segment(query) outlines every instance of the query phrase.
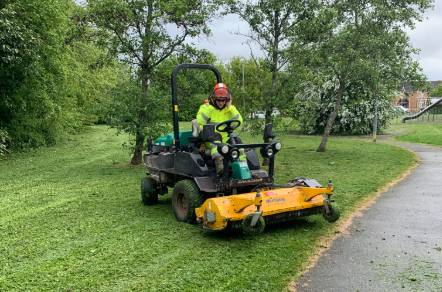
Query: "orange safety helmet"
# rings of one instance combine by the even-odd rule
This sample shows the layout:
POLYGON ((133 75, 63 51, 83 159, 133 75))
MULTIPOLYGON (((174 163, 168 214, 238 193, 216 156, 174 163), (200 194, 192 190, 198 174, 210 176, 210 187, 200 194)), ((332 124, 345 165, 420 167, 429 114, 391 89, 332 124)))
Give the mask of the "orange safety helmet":
POLYGON ((212 93, 209 98, 210 104, 216 107, 217 108, 222 109, 218 107, 215 101, 217 99, 226 99, 226 106, 231 100, 231 95, 229 90, 227 86, 223 83, 217 83, 214 87, 212 93))

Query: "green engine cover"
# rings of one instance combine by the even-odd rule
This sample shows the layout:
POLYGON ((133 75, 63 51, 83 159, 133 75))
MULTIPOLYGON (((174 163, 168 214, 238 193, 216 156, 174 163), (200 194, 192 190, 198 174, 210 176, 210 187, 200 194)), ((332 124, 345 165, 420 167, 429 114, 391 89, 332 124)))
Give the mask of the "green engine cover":
POLYGON ((231 163, 232 171, 232 177, 235 179, 250 179, 252 178, 250 170, 248 166, 247 161, 239 161, 239 160, 231 163))
MULTIPOLYGON (((173 146, 174 144, 174 136, 173 132, 171 133, 169 133, 156 139, 154 143, 155 145, 168 146, 173 146)), ((189 142, 188 138, 192 137, 192 131, 181 131, 183 132, 179 132, 180 141, 181 145, 187 145, 189 142)))

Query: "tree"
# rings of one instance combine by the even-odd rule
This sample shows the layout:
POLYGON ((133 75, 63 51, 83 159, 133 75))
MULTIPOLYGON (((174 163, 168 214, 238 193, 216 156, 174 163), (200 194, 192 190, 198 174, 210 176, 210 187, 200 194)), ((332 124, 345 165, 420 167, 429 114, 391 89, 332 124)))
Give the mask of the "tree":
POLYGON ((442 97, 442 84, 439 84, 430 91, 430 96, 433 97, 442 97))
MULTIPOLYGON (((205 70, 183 70, 177 77, 177 82, 179 106, 180 109, 179 116, 180 121, 189 121, 196 118, 196 114, 200 105, 202 104, 203 100, 207 99, 212 91, 216 80, 214 75, 211 71, 205 70)), ((161 91, 163 97, 170 96, 171 87, 170 78, 172 70, 179 64, 185 63, 216 64, 217 62, 215 56, 206 50, 199 50, 192 48, 187 48, 185 51, 174 54, 162 63, 158 68, 152 80, 152 84, 161 91)), ((167 97, 167 109, 170 105, 170 99, 167 97)), ((168 112, 168 120, 171 121, 171 113, 168 112)), ((219 70, 223 67, 216 65, 219 70)), ((222 76, 224 81, 225 75, 222 76)))
POLYGON ((142 148, 146 134, 158 129, 157 125, 161 124, 161 116, 148 107, 150 97, 150 87, 153 76, 158 66, 175 52, 184 47, 186 38, 197 36, 202 33, 209 33, 206 23, 213 10, 212 6, 210 1, 187 0, 174 0, 170 1, 152 0, 148 1, 136 0, 88 0, 89 8, 92 18, 96 25, 108 31, 112 36, 110 44, 114 46, 122 60, 134 68, 139 81, 141 98, 129 102, 134 102, 135 116, 132 120, 133 126, 123 130, 135 135, 135 143, 133 156, 131 160, 131 164, 139 164, 142 160, 142 148))
POLYGON ((262 60, 244 59, 236 57, 230 60, 223 68, 223 77, 228 85, 234 99, 235 104, 245 118, 246 117, 253 112, 258 110, 262 110, 262 106, 266 104, 265 96, 264 92, 269 92, 265 90, 265 86, 270 83, 271 77, 263 61, 262 60))
POLYGON ((127 78, 128 70, 126 65, 118 61, 116 57, 103 43, 108 36, 103 34, 88 21, 88 15, 85 7, 74 5, 69 14, 69 28, 66 34, 64 42, 64 53, 62 56, 63 69, 60 75, 60 95, 66 96, 67 101, 64 107, 64 115, 66 122, 78 128, 84 125, 103 121, 104 117, 102 105, 106 102, 110 95, 115 89, 120 80, 127 78))
POLYGON ((333 1, 327 2, 315 13, 315 17, 309 19, 302 24, 304 32, 301 42, 294 42, 292 53, 299 57, 296 63, 291 64, 294 68, 303 66, 312 82, 308 83, 309 87, 316 88, 316 96, 321 96, 325 107, 332 103, 332 108, 329 112, 325 125, 322 139, 317 151, 325 151, 328 139, 345 97, 349 98, 356 97, 349 89, 351 84, 359 84, 372 100, 383 96, 389 96, 403 80, 413 80, 419 76, 418 66, 412 58, 414 51, 410 46, 408 38, 402 28, 413 25, 420 18, 422 12, 431 5, 431 1, 415 1, 407 0, 390 2, 378 1, 348 1, 333 1))
MULTIPOLYGON (((267 90, 272 79, 272 75, 268 68, 264 59, 246 59, 235 57, 230 60, 224 67, 223 72, 223 77, 232 93, 234 102, 244 118, 254 118, 253 112, 262 110, 268 100, 269 90, 267 90)), ((296 80, 291 80, 285 70, 281 70, 278 74, 276 87, 278 91, 277 99, 273 99, 273 106, 278 109, 282 114, 286 114, 287 104, 292 99, 294 84, 296 84, 296 80)), ((246 121, 242 129, 254 134, 262 134, 262 129, 266 119, 253 119, 253 121, 246 121)), ((274 130, 279 130, 283 126, 282 119, 276 119, 273 117, 274 130)), ((284 125, 285 128, 290 125, 284 125)))
POLYGON ((69 6, 69 1, 62 0, 50 1, 2 1, 0 13, 0 126, 8 132, 12 146, 18 148, 54 143, 62 119, 59 109, 62 102, 56 94, 57 75, 60 71, 59 56, 63 51, 63 39, 67 26, 67 13, 69 6))
POLYGON ((264 57, 266 66, 271 73, 271 79, 270 88, 265 105, 266 113, 266 123, 270 123, 272 118, 271 114, 274 106, 274 101, 278 94, 278 74, 288 60, 287 50, 292 39, 296 37, 296 30, 298 23, 306 17, 312 10, 315 1, 277 0, 260 0, 256 1, 250 0, 245 1, 230 1, 231 12, 237 14, 242 19, 249 24, 252 33, 248 36, 253 42, 257 43, 266 56, 264 57))
POLYGON ((97 37, 97 30, 91 26, 84 23, 84 8, 69 0, 37 0, 23 1, 11 0, 2 3, 0 14, 0 72, 0 127, 8 134, 7 147, 14 148, 36 147, 53 144, 67 132, 74 131, 86 124, 96 121, 96 105, 116 83, 121 65, 109 55, 108 51, 95 44, 97 37))

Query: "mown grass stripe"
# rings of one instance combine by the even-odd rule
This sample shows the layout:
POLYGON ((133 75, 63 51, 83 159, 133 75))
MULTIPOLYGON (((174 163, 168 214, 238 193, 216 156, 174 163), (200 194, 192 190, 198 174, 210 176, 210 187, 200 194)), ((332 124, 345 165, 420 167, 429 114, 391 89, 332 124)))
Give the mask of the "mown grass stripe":
MULTIPOLYGON (((89 128, 85 134, 72 136, 71 140, 56 147, 39 149, 34 152, 15 155, 8 160, 0 162, 0 290, 163 290, 167 291, 224 290, 253 290, 268 291, 281 290, 301 269, 315 249, 318 239, 325 234, 332 234, 335 227, 318 216, 270 228, 257 238, 206 233, 196 226, 176 222, 170 208, 170 194, 160 198, 160 204, 149 207, 141 205, 139 197, 139 182, 144 173, 143 167, 127 167, 130 156, 128 152, 120 147, 126 137, 114 135, 114 131, 102 126, 89 128)), ((378 145, 345 138, 330 140, 329 151, 320 154, 314 151, 319 141, 318 137, 285 136, 283 140, 283 150, 277 155, 277 182, 284 182, 297 176, 313 177, 325 184, 330 177, 336 185, 336 199, 345 215, 350 213, 360 200, 368 196, 411 165, 415 159, 408 152, 389 145, 378 145)), ((245 135, 244 141, 252 141, 253 137, 245 135)))

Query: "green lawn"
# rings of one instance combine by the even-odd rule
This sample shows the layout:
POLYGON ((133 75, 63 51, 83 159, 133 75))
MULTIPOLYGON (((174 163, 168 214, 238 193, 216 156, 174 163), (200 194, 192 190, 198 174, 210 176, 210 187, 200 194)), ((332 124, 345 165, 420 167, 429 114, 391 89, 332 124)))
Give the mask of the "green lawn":
POLYGON ((393 134, 397 140, 409 142, 429 144, 433 145, 442 146, 442 122, 435 123, 423 122, 414 122, 412 121, 410 122, 392 125, 388 132, 393 134))
MULTIPOLYGON (((205 233, 197 226, 176 222, 171 211, 169 194, 161 198, 159 205, 148 207, 142 205, 139 198, 139 182, 144 173, 142 167, 128 167, 129 154, 120 147, 125 136, 116 136, 113 130, 103 127, 92 127, 84 133, 71 137, 71 140, 52 148, 44 148, 13 156, 0 163, 0 291, 15 290, 164 290, 177 291, 250 290, 269 291, 282 290, 293 279, 297 277, 316 248, 320 237, 334 232, 336 225, 327 223, 319 216, 268 229, 264 234, 254 238, 239 236, 205 233)), ((313 177, 324 183, 330 178, 335 182, 336 198, 344 216, 348 216, 359 202, 399 175, 414 163, 414 156, 404 150, 388 145, 368 143, 346 138, 331 138, 328 152, 318 153, 314 151, 319 142, 319 137, 286 136, 282 138, 283 148, 277 160, 277 181, 284 182, 299 175, 313 177)))

